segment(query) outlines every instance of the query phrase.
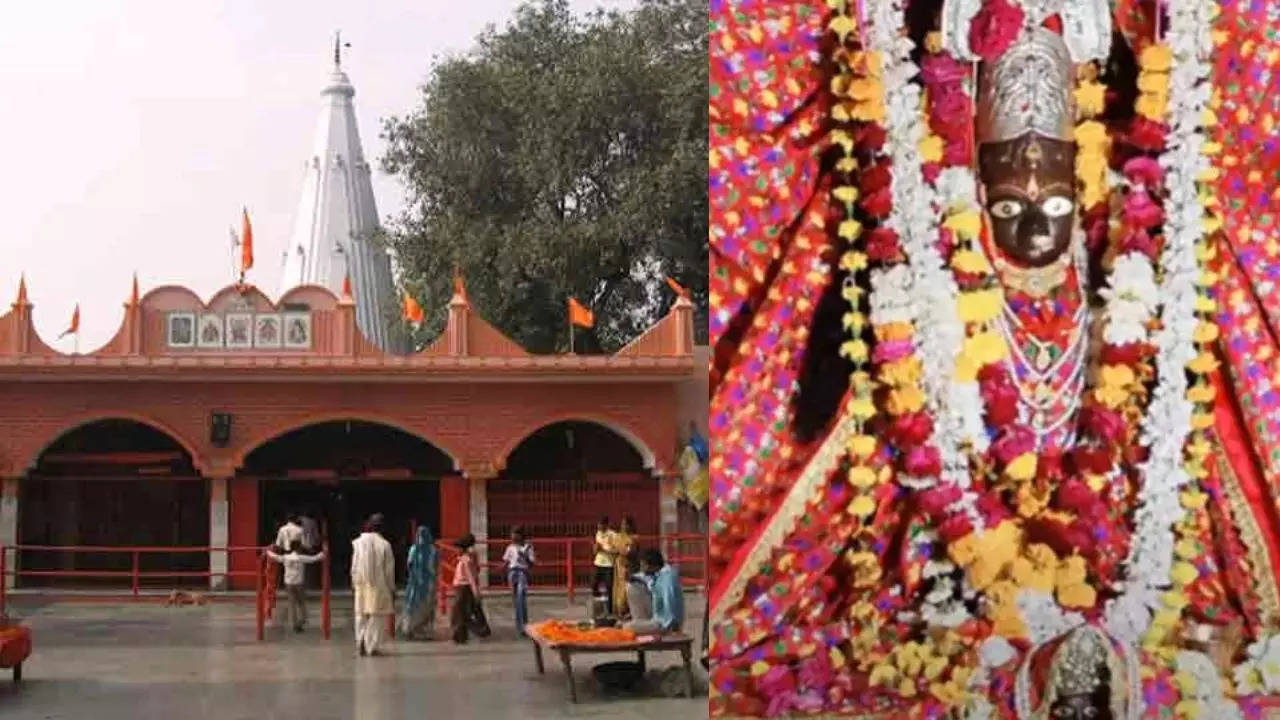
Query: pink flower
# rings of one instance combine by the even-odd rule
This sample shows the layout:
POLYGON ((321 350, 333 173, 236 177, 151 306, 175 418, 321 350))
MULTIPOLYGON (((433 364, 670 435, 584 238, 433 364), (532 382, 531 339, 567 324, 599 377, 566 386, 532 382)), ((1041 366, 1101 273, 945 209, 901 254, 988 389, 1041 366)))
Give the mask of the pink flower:
POLYGON ((872 358, 873 362, 881 364, 901 359, 911 354, 914 350, 914 346, 910 340, 897 340, 877 343, 872 352, 872 358))
POLYGON ((910 451, 907 455, 904 462, 904 469, 908 475, 919 477, 936 477, 941 471, 941 463, 939 451, 934 446, 918 446, 910 451))
POLYGON ((1020 425, 1008 425, 991 446, 991 451, 1002 465, 1007 465, 1021 455, 1035 451, 1035 435, 1027 428, 1020 425))
POLYGON ((1123 173, 1132 183, 1154 188, 1160 185, 1162 178, 1162 171, 1158 163, 1152 158, 1145 156, 1135 156, 1124 162, 1123 173))
POLYGON ((950 505, 961 498, 961 490, 953 484, 947 482, 920 493, 918 502, 921 511, 935 521, 941 519, 950 505))
POLYGON ((925 83, 930 86, 932 90, 938 90, 933 86, 952 85, 960 82, 966 77, 968 69, 966 65, 958 61, 948 54, 939 54, 926 57, 921 63, 922 77, 925 83))
POLYGON ((1121 253, 1130 252, 1138 252, 1153 260, 1157 258, 1158 250, 1156 242, 1143 228, 1128 230, 1119 241, 1119 249, 1121 253))
POLYGON ((1150 196, 1144 188, 1140 187, 1129 193, 1124 202, 1124 219, 1127 224, 1142 228, 1152 227, 1161 223, 1163 219, 1163 210, 1153 202, 1150 196))
POLYGON ((930 116, 931 124, 937 132, 954 139, 962 138, 971 123, 972 105, 969 96, 958 90, 943 90, 933 97, 930 104, 930 116))
POLYGON ((976 502, 977 510, 982 516, 987 527, 993 527, 1009 516, 1008 508, 998 494, 990 491, 979 495, 976 502))
POLYGON ((942 168, 939 163, 924 163, 921 168, 924 181, 930 184, 935 183, 940 173, 942 168))
POLYGON ((949 229, 944 227, 939 229, 939 236, 937 244, 937 248, 942 257, 949 257, 955 246, 955 237, 953 232, 949 229))
POLYGON ((1018 392, 1002 366, 988 365, 979 371, 979 387, 986 409, 987 422, 998 428, 1008 425, 1017 419, 1018 404, 1018 392))
POLYGON ((992 61, 998 58, 1011 46, 1018 36, 1024 21, 1024 14, 1020 7, 1005 0, 988 0, 980 12, 974 17, 970 27, 969 40, 971 49, 985 61, 992 61))

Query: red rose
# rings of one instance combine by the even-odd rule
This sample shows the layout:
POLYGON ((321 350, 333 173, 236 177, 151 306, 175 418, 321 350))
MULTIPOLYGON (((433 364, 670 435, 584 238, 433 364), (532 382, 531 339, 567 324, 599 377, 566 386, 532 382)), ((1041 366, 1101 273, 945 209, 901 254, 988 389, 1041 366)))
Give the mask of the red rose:
POLYGON ((984 519, 987 527, 993 527, 1009 516, 1009 512, 1005 504, 997 494, 989 492, 978 495, 976 505, 978 511, 984 519))
POLYGON ((1112 454, 1106 449, 1078 447, 1072 451, 1072 459, 1076 469, 1082 472, 1089 472, 1097 474, 1104 474, 1110 471, 1113 465, 1112 454))
POLYGON ((1078 479, 1072 479, 1058 485, 1057 496, 1059 505, 1063 508, 1083 514, 1096 504, 1097 498, 1090 488, 1078 479))
POLYGON ((877 219, 883 219, 887 217, 892 207, 892 199, 889 187, 884 187, 871 194, 864 196, 860 202, 862 209, 871 217, 877 219))
POLYGON ((897 235, 892 229, 881 227, 873 230, 868 235, 866 243, 866 254, 871 261, 880 262, 893 262, 903 258, 897 235))
POLYGON ((979 382, 983 385, 1010 385, 1011 383, 1007 368, 1001 364, 989 364, 980 369, 978 375, 979 382))
POLYGON ((889 431, 891 437, 896 444, 904 448, 909 448, 921 445, 931 436, 933 429, 931 417, 925 411, 920 411, 903 415, 896 417, 889 431))
POLYGON ((1123 435, 1125 428, 1125 423, 1122 416, 1117 412, 1101 406, 1090 406, 1083 409, 1081 413, 1081 422, 1086 431, 1094 438, 1113 446, 1117 445, 1124 440, 1123 435))
POLYGON ((1129 127, 1128 141, 1142 150, 1150 152, 1158 152, 1164 149, 1167 126, 1141 116, 1136 116, 1129 127))
MULTIPOLYGON (((1089 527, 1083 519, 1078 519, 1064 530, 1063 538, 1069 548, 1073 550, 1077 550, 1084 555, 1091 554, 1095 547, 1095 542, 1089 527)), ((1091 517, 1090 522, 1095 520, 1091 517)))
POLYGON ((909 452, 904 461, 904 469, 908 475, 919 477, 934 477, 941 473, 941 463, 939 451, 934 446, 918 446, 909 452))
POLYGON ((887 163, 881 162, 868 167, 858 178, 860 193, 865 196, 871 195, 884 188, 890 187, 892 177, 890 169, 887 163))
POLYGON ((935 521, 940 520, 951 504, 959 500, 962 496, 960 489, 953 484, 945 483, 920 493, 918 499, 920 510, 935 521))
POLYGON ((937 250, 942 257, 949 257, 955 246, 955 237, 953 232, 949 229, 944 227, 939 229, 938 239, 936 245, 937 250))
POLYGON ((969 166, 972 162, 972 156, 971 147, 968 142, 960 141, 953 141, 946 144, 944 148, 943 163, 949 166, 969 166))
POLYGON ((986 418, 988 423, 998 428, 1006 426, 1017 420, 1018 412, 1018 392, 1016 387, 1008 380, 1007 376, 1001 376, 1002 380, 985 382, 981 381, 981 375, 986 368, 980 371, 980 391, 986 410, 986 418))
POLYGON ((887 135, 886 130, 878 124, 864 124, 859 127, 855 133, 855 144, 858 150, 868 153, 873 153, 879 151, 883 146, 886 141, 887 135))
POLYGON ((938 532, 944 541, 948 543, 954 542, 972 533, 974 529, 970 520, 963 513, 959 513, 952 516, 938 526, 938 532))
POLYGON ((970 48, 985 61, 993 61, 1003 54, 1017 38, 1024 21, 1024 14, 1021 8, 1004 0, 989 0, 972 20, 969 33, 970 48))
POLYGON ((1150 356, 1152 351, 1151 346, 1143 343, 1129 343, 1122 345, 1104 345, 1100 354, 1102 364, 1119 364, 1134 366, 1150 356))
POLYGON ((1003 430, 991 447, 992 452, 1001 464, 1006 465, 1025 453, 1033 452, 1035 448, 1035 435, 1027 428, 1020 425, 1009 425, 1003 430))
POLYGON ((1086 210, 1082 217, 1082 225, 1086 234, 1086 243, 1089 250, 1097 251, 1107 242, 1109 230, 1109 205, 1105 202, 1101 202, 1086 210))
POLYGON ((1063 458, 1060 451, 1051 451, 1040 455, 1037 466, 1037 479, 1048 484, 1056 484, 1064 475, 1063 462, 1063 458))
POLYGON ((942 167, 939 163, 924 163, 921 168, 922 170, 922 175, 925 182, 931 184, 935 183, 941 171, 942 167))
POLYGON ((967 291, 982 289, 987 283, 988 276, 980 274, 972 274, 957 270, 953 270, 953 275, 960 290, 967 291))

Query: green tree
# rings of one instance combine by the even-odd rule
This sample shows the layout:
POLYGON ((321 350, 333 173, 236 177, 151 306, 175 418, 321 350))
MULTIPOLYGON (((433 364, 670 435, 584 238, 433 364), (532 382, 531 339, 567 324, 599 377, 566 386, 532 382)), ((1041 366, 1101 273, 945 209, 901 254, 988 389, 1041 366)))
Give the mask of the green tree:
MULTIPOLYGON (((596 328, 577 332, 578 351, 614 351, 661 317, 675 299, 661 279, 669 274, 690 290, 704 335, 707 302, 706 169, 707 143, 707 5, 700 0, 641 0, 636 10, 575 16, 563 0, 545 0, 522 4, 504 30, 489 27, 467 54, 436 60, 421 90, 421 103, 410 115, 384 120, 383 136, 389 142, 382 168, 402 179, 408 190, 407 211, 390 223, 384 235, 401 268, 403 285, 429 308, 442 308, 449 296, 454 267, 465 273, 472 304, 489 320, 534 353, 567 349, 567 298, 572 295, 595 311, 596 328)), ((437 311, 416 338, 419 345, 439 331, 443 320, 437 311)))

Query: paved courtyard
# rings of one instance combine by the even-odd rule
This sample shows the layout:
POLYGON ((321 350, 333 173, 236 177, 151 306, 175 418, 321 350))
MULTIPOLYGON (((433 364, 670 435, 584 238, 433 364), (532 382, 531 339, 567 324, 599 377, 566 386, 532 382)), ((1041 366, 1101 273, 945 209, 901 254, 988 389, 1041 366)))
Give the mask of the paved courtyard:
MULTIPOLYGON (((589 673, 594 664, 632 656, 591 655, 575 659, 580 704, 570 704, 563 669, 556 658, 547 656, 546 675, 537 675, 530 643, 515 636, 509 604, 496 596, 485 603, 495 635, 461 647, 447 641, 393 643, 388 657, 356 658, 349 601, 335 599, 332 640, 325 642, 319 633, 318 600, 310 603, 312 626, 301 636, 269 625, 266 642, 256 642, 252 601, 172 608, 150 603, 94 604, 79 602, 48 603, 29 596, 10 598, 10 613, 32 628, 35 648, 18 686, 10 682, 8 671, 0 673, 0 717, 42 720, 165 718, 217 718, 221 720, 263 720, 271 718, 384 720, 406 718, 596 718, 681 720, 707 717, 705 675, 695 662, 697 685, 694 699, 604 695, 589 673)), ((587 613, 585 605, 569 606, 563 596, 530 598, 532 618, 580 618, 587 613)), ((680 662, 678 653, 657 653, 647 658, 651 673, 680 662)), ((688 596, 689 628, 701 632, 702 597, 688 596)))

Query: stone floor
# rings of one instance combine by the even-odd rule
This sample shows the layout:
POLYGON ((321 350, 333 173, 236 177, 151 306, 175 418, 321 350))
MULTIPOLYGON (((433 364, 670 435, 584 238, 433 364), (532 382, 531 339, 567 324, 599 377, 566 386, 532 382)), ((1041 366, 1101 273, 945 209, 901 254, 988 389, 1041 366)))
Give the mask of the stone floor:
MULTIPOLYGON (((0 673, 0 717, 42 720, 83 719, 217 718, 221 720, 265 720, 269 718, 377 720, 407 718, 476 719, 527 718, 706 718, 705 674, 696 662, 697 687, 694 699, 604 695, 590 675, 591 665, 628 656, 586 656, 574 660, 580 703, 570 704, 564 671, 557 660, 547 656, 546 675, 537 675, 530 643, 515 635, 509 604, 496 597, 485 602, 495 636, 460 647, 450 642, 394 642, 387 657, 355 657, 349 603, 335 604, 332 641, 323 641, 318 627, 318 602, 311 603, 313 625, 301 636, 269 625, 266 642, 256 642, 251 601, 176 608, 144 603, 103 605, 78 602, 44 603, 33 597, 10 597, 10 613, 32 628, 35 648, 23 669, 25 678, 16 686, 0 673)), ((587 612, 582 605, 572 607, 561 597, 531 597, 532 618, 580 618, 587 612)), ((660 653, 647 658, 650 671, 679 664, 679 653, 660 653)), ((702 599, 689 596, 690 627, 700 632, 702 599)))

